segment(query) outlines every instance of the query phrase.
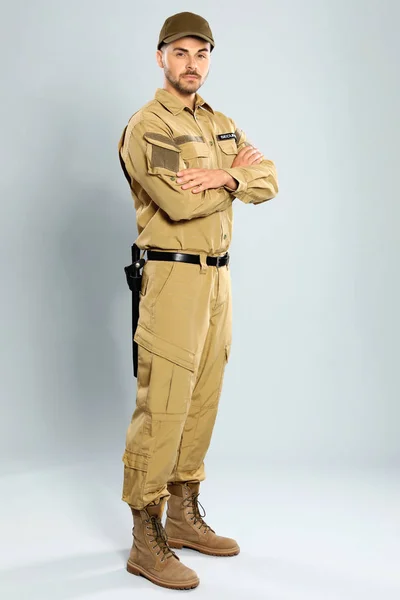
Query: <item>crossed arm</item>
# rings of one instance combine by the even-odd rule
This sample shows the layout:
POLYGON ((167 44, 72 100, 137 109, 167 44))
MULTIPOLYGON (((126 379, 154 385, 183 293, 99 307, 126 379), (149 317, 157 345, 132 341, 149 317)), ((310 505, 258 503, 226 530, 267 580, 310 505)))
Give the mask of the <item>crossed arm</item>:
MULTIPOLYGON (((239 183, 234 177, 222 169, 208 169, 193 168, 177 172, 177 183, 181 185, 182 189, 191 189, 194 194, 198 193, 208 189, 212 189, 221 187, 225 187, 232 192, 237 190, 239 183)), ((263 155, 255 148, 249 145, 242 148, 236 156, 231 168, 237 167, 254 165, 262 163, 263 155)))
POLYGON ((178 172, 179 149, 171 138, 167 127, 154 119, 139 121, 126 139, 125 131, 120 141, 120 157, 131 180, 132 190, 137 185, 147 193, 168 215, 172 220, 176 221, 208 216, 214 212, 222 211, 229 207, 234 197, 245 203, 261 203, 275 196, 277 192, 277 183, 275 167, 272 161, 265 160, 258 150, 246 143, 245 135, 241 131, 239 141, 239 151, 235 158, 231 167, 226 169, 186 169, 178 172))

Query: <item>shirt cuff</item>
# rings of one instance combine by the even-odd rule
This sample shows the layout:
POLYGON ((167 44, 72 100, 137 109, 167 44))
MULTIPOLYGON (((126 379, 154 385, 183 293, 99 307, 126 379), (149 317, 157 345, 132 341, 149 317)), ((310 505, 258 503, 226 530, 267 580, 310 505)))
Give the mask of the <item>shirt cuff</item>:
POLYGON ((238 182, 238 186, 236 190, 232 190, 230 189, 226 186, 224 186, 229 192, 233 194, 242 193, 247 191, 247 182, 239 178, 238 173, 238 169, 234 168, 228 168, 226 169, 222 169, 232 177, 238 182))

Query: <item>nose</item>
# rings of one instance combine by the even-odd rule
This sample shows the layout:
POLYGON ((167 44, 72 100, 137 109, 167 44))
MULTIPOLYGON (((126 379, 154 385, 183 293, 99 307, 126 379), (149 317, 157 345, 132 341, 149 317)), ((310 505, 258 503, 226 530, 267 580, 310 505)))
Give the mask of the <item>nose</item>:
POLYGON ((197 65, 196 58, 192 56, 189 55, 188 57, 187 68, 191 70, 196 70, 197 65))

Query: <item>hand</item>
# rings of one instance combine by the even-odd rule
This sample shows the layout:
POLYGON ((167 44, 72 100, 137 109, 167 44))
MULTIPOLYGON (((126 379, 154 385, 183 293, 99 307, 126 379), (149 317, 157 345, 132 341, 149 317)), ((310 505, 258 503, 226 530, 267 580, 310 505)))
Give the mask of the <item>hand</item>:
POLYGON ((220 169, 211 169, 191 168, 178 172, 176 182, 182 186, 182 189, 192 189, 192 193, 199 193, 209 189, 214 189, 222 187, 228 184, 232 178, 224 171, 220 169))
POLYGON ((254 146, 247 146, 242 148, 235 158, 231 167, 251 166, 249 165, 260 164, 264 158, 263 154, 257 150, 254 146))

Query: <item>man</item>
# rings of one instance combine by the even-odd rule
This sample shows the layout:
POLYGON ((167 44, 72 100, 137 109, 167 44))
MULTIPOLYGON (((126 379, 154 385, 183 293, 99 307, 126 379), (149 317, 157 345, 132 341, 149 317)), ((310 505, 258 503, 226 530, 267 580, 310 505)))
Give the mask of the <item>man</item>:
POLYGON ((212 109, 197 93, 207 78, 214 41, 209 25, 202 17, 185 11, 167 19, 159 36, 157 62, 164 72, 164 88, 157 90, 155 98, 132 116, 119 142, 120 159, 134 198, 139 236, 136 242, 140 249, 147 250, 147 261, 143 269, 139 321, 135 336, 138 347, 138 363, 136 408, 127 432, 124 465, 123 500, 131 506, 134 524, 134 541, 127 566, 129 572, 142 575, 159 585, 175 589, 190 589, 200 584, 196 573, 181 563, 171 548, 188 547, 209 555, 232 556, 240 552, 235 540, 217 535, 203 520, 198 500, 200 482, 205 479, 204 458, 209 446, 231 344, 231 294, 228 250, 232 231, 232 202, 236 198, 246 203, 258 204, 274 197, 278 191, 275 165, 245 141, 246 137, 231 119, 212 109), (165 530, 161 521, 166 501, 168 506, 165 530))

